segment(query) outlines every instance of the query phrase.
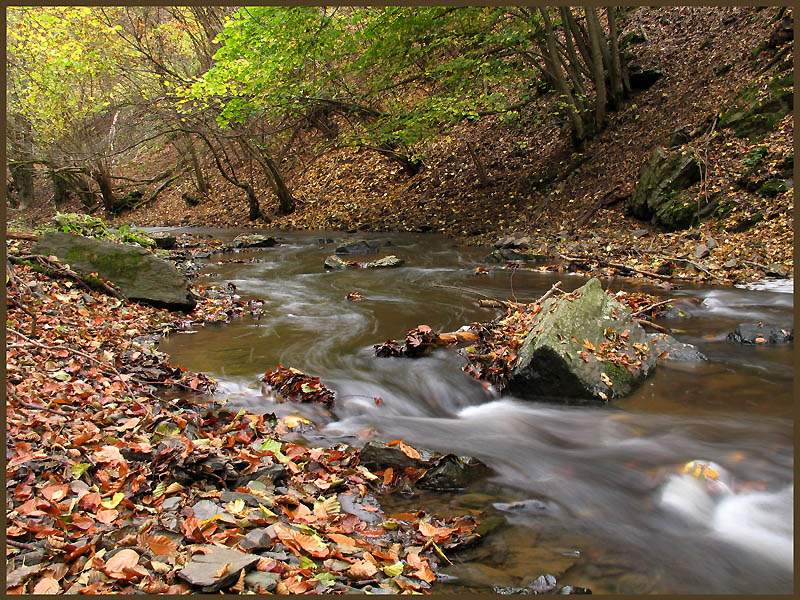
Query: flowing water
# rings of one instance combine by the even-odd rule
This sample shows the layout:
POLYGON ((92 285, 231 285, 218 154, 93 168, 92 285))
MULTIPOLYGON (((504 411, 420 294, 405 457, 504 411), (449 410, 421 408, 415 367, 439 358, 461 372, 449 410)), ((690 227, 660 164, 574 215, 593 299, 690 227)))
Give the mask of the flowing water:
MULTIPOLYGON (((703 363, 662 365, 631 397, 605 407, 563 406, 498 396, 459 370, 463 360, 448 350, 417 360, 373 357, 372 345, 391 338, 403 340, 406 330, 426 323, 437 331, 453 331, 466 324, 495 318, 497 311, 477 306, 478 295, 432 284, 469 288, 492 297, 534 301, 559 280, 567 291, 587 281, 579 276, 518 270, 513 272, 481 263, 487 249, 455 246, 450 240, 429 235, 282 233, 280 246, 210 257, 203 269, 205 284, 233 283, 242 299, 264 298, 264 314, 169 336, 158 345, 176 364, 208 374, 220 383, 219 395, 252 411, 302 414, 317 423, 317 431, 304 437, 309 444, 362 443, 366 438, 403 439, 416 446, 475 456, 494 469, 494 476, 460 493, 424 492, 412 498, 397 493, 380 499, 388 512, 418 507, 448 515, 483 510, 485 519, 503 522, 479 546, 453 555, 439 592, 488 591, 494 586, 523 585, 542 573, 553 573, 561 584, 587 587, 598 593, 791 593, 793 587, 793 346, 746 347, 725 338, 738 322, 759 321, 784 327, 793 326, 792 282, 755 290, 715 287, 673 289, 670 296, 698 299, 679 304, 691 316, 667 321, 679 340, 697 345, 709 360, 703 363), (259 384, 260 375, 281 363, 317 376, 338 395, 332 415, 314 405, 278 404, 259 384), (339 242, 354 238, 392 243, 382 253, 395 253, 407 262, 397 269, 326 272, 322 265, 339 242), (728 472, 731 493, 714 497, 679 469, 693 458, 713 461, 728 472), (213 264, 232 257, 260 262, 213 264), (346 294, 358 290, 364 301, 347 301, 346 294), (475 275, 476 266, 490 267, 490 275, 475 275)), ((602 283, 611 289, 667 294, 664 290, 614 278, 602 283)), ((228 240, 237 232, 205 230, 228 240)))

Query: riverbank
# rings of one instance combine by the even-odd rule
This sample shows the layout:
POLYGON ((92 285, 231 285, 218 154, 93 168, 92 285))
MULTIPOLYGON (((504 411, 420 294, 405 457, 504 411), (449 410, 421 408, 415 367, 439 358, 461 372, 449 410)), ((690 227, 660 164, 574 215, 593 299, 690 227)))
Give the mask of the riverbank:
MULTIPOLYGON (((8 539, 7 578, 9 593, 185 593, 201 591, 300 593, 426 591, 449 551, 478 540, 473 533, 480 520, 473 516, 441 518, 421 510, 406 514, 384 514, 372 493, 402 481, 381 470, 378 476, 359 463, 359 451, 345 446, 322 448, 305 447, 282 440, 285 435, 314 426, 305 419, 227 410, 219 403, 204 403, 200 394, 214 390, 215 382, 204 375, 175 366, 151 344, 166 332, 228 320, 253 310, 253 303, 240 302, 216 287, 193 286, 199 305, 189 316, 127 302, 85 287, 82 279, 43 276, 41 260, 20 258, 29 254, 16 242, 7 249, 16 264, 9 266, 7 344, 8 539)), ((60 265, 48 260, 46 266, 53 272, 60 265)))

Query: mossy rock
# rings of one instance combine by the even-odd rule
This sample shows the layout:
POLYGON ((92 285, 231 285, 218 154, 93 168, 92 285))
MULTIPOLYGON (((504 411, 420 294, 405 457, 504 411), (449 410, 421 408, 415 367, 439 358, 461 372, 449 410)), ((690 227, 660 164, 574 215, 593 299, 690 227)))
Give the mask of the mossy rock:
POLYGON ((639 324, 632 320, 628 309, 604 292, 598 279, 593 279, 569 296, 550 299, 545 302, 520 350, 506 390, 522 398, 555 400, 567 403, 574 401, 603 401, 624 396, 637 388, 655 365, 656 358, 651 350, 649 338, 639 324), (591 348, 599 348, 610 340, 617 340, 619 345, 614 353, 618 360, 598 360, 591 348), (628 361, 628 369, 621 364, 622 359, 628 361))
POLYGON ((700 165, 692 154, 681 152, 667 153, 663 147, 655 147, 651 152, 647 162, 641 170, 639 180, 629 201, 628 206, 633 215, 641 219, 651 220, 652 224, 672 230, 691 225, 690 208, 685 206, 686 200, 679 193, 685 190, 700 179, 700 165))
POLYGON ((775 75, 770 81, 767 87, 766 93, 761 92, 761 86, 755 85, 742 89, 727 110, 722 113, 719 120, 719 126, 727 128, 731 128, 737 136, 751 138, 762 136, 771 130, 780 121, 793 110, 793 70, 787 73, 775 75))
POLYGON ((790 189, 785 180, 771 180, 764 183, 758 190, 758 195, 762 197, 774 197, 789 190, 790 189))
POLYGON ((189 292, 188 281, 171 263, 156 257, 144 248, 107 242, 63 232, 50 232, 43 235, 31 251, 37 254, 54 255, 82 275, 96 274, 112 283, 129 299, 159 307, 189 311, 197 304, 189 292))
POLYGON ((653 219, 655 223, 665 230, 671 231, 689 228, 697 219, 698 215, 698 209, 697 202, 687 193, 677 195, 663 203, 657 208, 653 219))

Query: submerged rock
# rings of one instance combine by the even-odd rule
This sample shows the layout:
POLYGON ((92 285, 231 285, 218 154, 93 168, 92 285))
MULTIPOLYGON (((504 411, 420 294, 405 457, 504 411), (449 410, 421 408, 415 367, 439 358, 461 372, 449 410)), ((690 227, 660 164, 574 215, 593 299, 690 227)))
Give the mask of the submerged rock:
POLYGON ((693 345, 680 342, 670 335, 661 333, 651 333, 649 336, 653 346, 653 352, 656 356, 658 360, 680 361, 689 362, 699 362, 706 361, 708 358, 693 345))
POLYGON ((353 242, 340 246, 335 249, 335 253, 339 255, 344 254, 370 254, 377 253, 380 248, 380 244, 374 245, 370 244, 368 241, 360 240, 359 241, 353 242))
POLYGON ((732 341, 744 344, 773 344, 788 343, 793 341, 793 329, 786 329, 764 325, 760 323, 743 323, 738 325, 732 332, 728 334, 727 338, 732 341))
MULTIPOLYGON (((359 451, 359 464, 363 465, 368 468, 378 470, 390 467, 402 469, 409 467, 420 468, 424 467, 426 463, 420 452, 421 459, 416 459, 411 457, 406 454, 396 445, 390 446, 386 443, 375 441, 370 441, 359 451)), ((427 458, 433 458, 431 453, 427 458)))
POLYGON ((531 262, 544 261, 549 260, 547 256, 526 252, 509 247, 503 247, 494 250, 487 255, 482 262, 495 263, 518 262, 531 262))
POLYGON ((488 474, 488 468, 480 461, 472 457, 460 457, 452 454, 448 454, 436 459, 434 465, 428 468, 427 472, 418 480, 417 485, 422 488, 438 490, 446 490, 463 489, 475 480, 488 474))
POLYGON ((655 364, 656 358, 650 346, 650 339, 640 325, 631 319, 629 309, 606 294, 598 280, 594 278, 567 296, 547 299, 532 323, 531 328, 518 353, 516 364, 510 375, 507 387, 509 392, 523 398, 576 399, 604 401, 625 396, 641 384, 655 364))
POLYGON ((197 304, 189 291, 189 281, 174 265, 153 255, 150 251, 138 246, 116 244, 62 232, 50 232, 43 235, 31 251, 35 254, 54 255, 82 275, 96 274, 112 283, 129 299, 151 305, 176 310, 191 311, 197 304))

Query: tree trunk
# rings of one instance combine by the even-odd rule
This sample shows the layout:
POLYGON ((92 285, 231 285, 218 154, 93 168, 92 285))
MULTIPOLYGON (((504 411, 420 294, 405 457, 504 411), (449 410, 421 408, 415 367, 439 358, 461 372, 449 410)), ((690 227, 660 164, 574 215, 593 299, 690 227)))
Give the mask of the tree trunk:
POLYGON ((53 202, 57 210, 58 209, 68 202, 70 197, 70 183, 64 175, 58 171, 58 169, 53 164, 49 173, 53 186, 53 202))
POLYGON ((113 214, 117 206, 117 199, 114 194, 112 180, 107 169, 104 165, 92 171, 92 178, 97 183, 102 199, 105 210, 109 213, 113 214))
POLYGON ((187 141, 191 164, 193 170, 195 175, 198 191, 202 194, 208 193, 209 188, 200 165, 196 150, 193 141, 190 137, 187 141))
POLYGON ((23 210, 28 208, 32 203, 34 199, 34 190, 33 186, 35 170, 31 164, 23 162, 11 162, 8 164, 11 174, 14 188, 16 192, 16 197, 15 206, 23 210))
POLYGON ((592 77, 596 92, 595 111, 595 115, 596 127, 598 131, 602 129, 605 123, 607 96, 606 92, 605 75, 603 67, 603 56, 601 50, 602 43, 600 39, 600 23, 595 9, 586 7, 587 26, 589 35, 592 53, 592 77))
POLYGON ((477 168, 481 185, 485 187, 488 183, 488 179, 486 170, 476 151, 472 142, 467 142, 467 148, 476 167, 477 168))
POLYGON ((250 221, 254 221, 261 217, 262 215, 258 199, 256 196, 254 191, 248 182, 241 185, 246 193, 248 202, 249 212, 248 218, 250 221))
POLYGON ((547 52, 546 58, 549 63, 551 71, 555 78, 557 86, 557 90, 562 96, 567 106, 567 110, 573 127, 573 140, 577 148, 582 148, 585 137, 585 129, 583 119, 577 107, 575 100, 566 80, 560 63, 551 21, 546 8, 540 8, 545 28, 545 40, 547 52))
POLYGON ((618 32, 616 24, 616 12, 614 6, 607 7, 607 15, 609 26, 609 40, 611 59, 609 73, 611 92, 611 107, 616 110, 620 107, 624 93, 624 87, 622 77, 621 59, 618 40, 618 32))
POLYGON ((291 214, 295 209, 295 201, 274 161, 267 155, 260 153, 261 161, 268 171, 270 182, 279 202, 278 214, 282 215, 291 214))

